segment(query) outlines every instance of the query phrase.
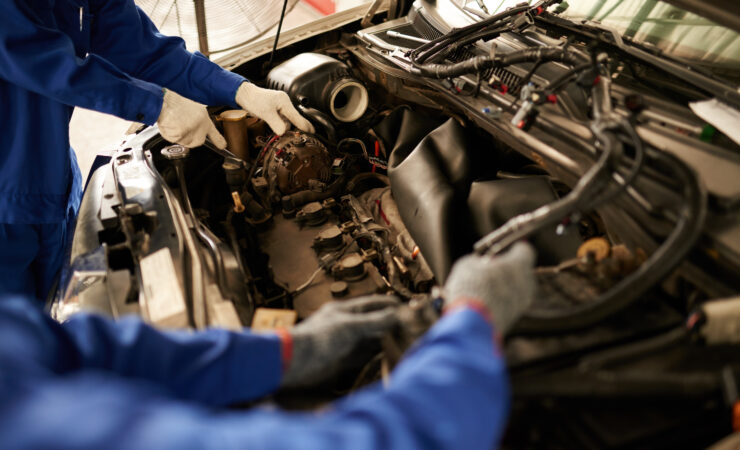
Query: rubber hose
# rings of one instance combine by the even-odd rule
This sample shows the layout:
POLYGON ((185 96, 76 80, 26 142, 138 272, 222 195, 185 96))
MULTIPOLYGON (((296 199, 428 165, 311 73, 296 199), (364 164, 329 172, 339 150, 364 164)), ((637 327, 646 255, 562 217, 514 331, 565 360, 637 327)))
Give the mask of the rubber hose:
POLYGON ((672 169, 677 179, 681 180, 684 198, 678 221, 673 230, 660 246, 638 269, 602 295, 594 302, 566 310, 535 309, 528 312, 515 326, 510 334, 536 334, 565 332, 589 327, 622 310, 634 302, 677 267, 693 247, 701 234, 707 211, 707 194, 694 173, 686 164, 672 155, 664 152, 656 152, 654 158, 660 160, 672 169))
POLYGON ((328 141, 333 144, 337 142, 337 132, 329 116, 316 109, 299 104, 298 108, 301 113, 309 118, 313 122, 321 126, 325 131, 328 141))

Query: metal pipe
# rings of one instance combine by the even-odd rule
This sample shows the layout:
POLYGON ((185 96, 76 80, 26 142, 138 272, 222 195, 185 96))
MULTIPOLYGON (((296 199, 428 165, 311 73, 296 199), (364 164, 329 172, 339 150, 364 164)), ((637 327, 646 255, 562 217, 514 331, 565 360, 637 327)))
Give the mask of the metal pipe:
POLYGON ((386 31, 386 35, 393 38, 402 39, 415 42, 424 43, 430 42, 429 40, 418 37, 405 34, 391 30, 386 31))
POLYGON ((197 30, 200 52, 207 57, 210 55, 207 31, 204 0, 194 0, 195 13, 197 30))

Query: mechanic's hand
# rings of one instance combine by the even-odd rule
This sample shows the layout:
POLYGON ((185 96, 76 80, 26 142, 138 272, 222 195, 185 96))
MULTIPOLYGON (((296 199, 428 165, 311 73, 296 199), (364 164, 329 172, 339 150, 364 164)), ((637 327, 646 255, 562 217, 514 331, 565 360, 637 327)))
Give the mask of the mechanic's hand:
POLYGON ((206 137, 210 138, 211 142, 220 149, 225 149, 227 144, 226 140, 218 131, 215 125, 211 120, 205 106, 188 99, 170 90, 165 90, 162 108, 157 122, 161 136, 171 142, 192 148, 205 144, 206 137))
POLYGON ((397 308, 400 304, 397 298, 390 296, 374 295, 346 301, 333 301, 324 305, 306 320, 295 327, 291 332, 293 343, 293 356, 282 380, 282 386, 291 387, 313 385, 333 375, 339 367, 343 359, 349 355, 360 341, 367 338, 379 338, 398 323, 397 308))
POLYGON ((280 91, 261 88, 249 82, 243 82, 237 91, 235 100, 238 105, 252 115, 264 120, 277 135, 283 135, 289 128, 291 123, 304 132, 315 133, 313 125, 298 112, 293 105, 287 93, 280 91))
POLYGON ((534 296, 536 284, 533 270, 536 254, 532 246, 520 241, 504 254, 495 257, 471 255, 465 256, 456 262, 445 284, 446 306, 454 306, 457 302, 478 301, 488 310, 497 332, 504 335, 531 304, 534 296))

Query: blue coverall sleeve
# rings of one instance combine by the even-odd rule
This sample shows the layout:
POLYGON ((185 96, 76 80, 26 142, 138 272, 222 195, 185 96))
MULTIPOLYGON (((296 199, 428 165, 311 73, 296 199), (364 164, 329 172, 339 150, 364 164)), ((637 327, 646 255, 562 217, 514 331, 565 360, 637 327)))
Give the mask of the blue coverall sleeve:
POLYGON ((195 101, 208 105, 229 105, 236 108, 235 98, 237 89, 245 79, 239 75, 225 70, 199 53, 191 53, 186 50, 184 41, 180 38, 162 35, 146 14, 130 0, 91 0, 93 19, 91 42, 92 52, 101 55, 121 69, 134 77, 161 85, 195 101))
POLYGON ((493 341, 492 327, 475 311, 464 309, 445 317, 430 330, 418 346, 391 374, 389 386, 384 390, 379 386, 372 387, 335 404, 329 411, 313 415, 282 412, 251 411, 240 424, 240 417, 219 418, 216 433, 226 441, 222 448, 274 448, 379 450, 384 449, 443 449, 490 450, 499 444, 506 422, 510 400, 505 364, 493 341))
POLYGON ((31 307, 27 303, 3 299, 0 308, 0 325, 5 327, 4 337, 10 329, 20 330, 12 335, 18 340, 17 348, 3 344, 23 358, 33 358, 38 366, 59 374, 70 375, 81 371, 98 370, 114 373, 118 376, 159 386, 173 397, 215 406, 227 405, 252 400, 272 392, 278 387, 282 374, 281 339, 273 334, 242 333, 219 329, 210 329, 194 333, 186 331, 160 331, 133 317, 112 321, 96 315, 79 314, 62 324, 57 323, 41 311, 31 307))
POLYGON ((161 384, 177 397, 211 405, 227 405, 251 400, 269 394, 278 388, 282 375, 281 343, 278 335, 237 332, 215 328, 193 333, 186 331, 160 331, 131 316, 115 322, 94 315, 77 315, 61 325, 68 339, 69 346, 63 350, 77 358, 81 369, 105 369, 125 377, 143 379, 161 384))
POLYGON ((163 95, 159 85, 131 77, 100 56, 91 54, 84 58, 77 58, 72 40, 68 36, 52 26, 54 22, 53 13, 47 1, 5 0, 0 3, 0 78, 28 90, 71 106, 78 106, 149 124, 155 123, 160 113, 163 95))
POLYGON ((4 380, 13 395, 0 397, 0 448, 106 448, 321 449, 492 449, 501 437, 509 402, 504 364, 493 343, 491 326, 474 311, 461 310, 443 318, 392 373, 389 388, 371 387, 334 404, 330 410, 315 414, 256 409, 245 412, 209 410, 197 405, 175 400, 152 386, 93 372, 41 380, 4 380))

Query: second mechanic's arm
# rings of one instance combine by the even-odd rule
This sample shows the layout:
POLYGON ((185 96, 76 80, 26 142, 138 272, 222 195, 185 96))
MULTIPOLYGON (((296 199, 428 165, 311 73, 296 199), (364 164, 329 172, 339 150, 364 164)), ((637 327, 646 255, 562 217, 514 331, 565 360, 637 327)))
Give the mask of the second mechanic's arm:
MULTIPOLYGON (((26 351, 5 354, 9 366, 18 365, 28 374, 18 380, 8 377, 9 389, 0 389, 0 424, 0 446, 48 448, 61 446, 79 448, 171 448, 374 449, 490 449, 499 441, 505 424, 509 396, 504 364, 494 345, 492 321, 503 334, 532 299, 532 251, 520 246, 494 262, 474 256, 456 264, 446 286, 449 298, 460 300, 420 341, 393 373, 387 390, 374 386, 333 405, 331 410, 315 414, 256 409, 248 412, 214 412, 189 403, 169 399, 147 389, 147 383, 120 383, 92 372, 49 380, 42 370, 36 380, 27 380, 33 373, 31 361, 60 370, 70 363, 64 352, 49 350, 67 338, 57 326, 50 326, 48 317, 11 302, 0 306, 0 324, 16 330, 5 334, 26 351), (36 419, 51 408, 73 412, 69 414, 49 414, 44 422, 36 419)), ((203 368, 197 360, 210 364, 218 376, 184 374, 182 380, 207 381, 199 396, 207 396, 215 391, 214 378, 234 379, 220 372, 237 355, 227 350, 230 339, 197 338, 176 344, 191 349, 181 353, 168 344, 152 344, 164 337, 140 323, 132 329, 82 318, 84 325, 70 323, 75 332, 67 337, 79 342, 96 341, 110 334, 95 327, 115 328, 110 341, 96 344, 97 350, 80 352, 88 368, 107 367, 130 374, 178 376, 179 369, 196 374, 203 368), (152 349, 173 350, 171 357, 127 373, 125 365, 165 356, 152 349), (153 333, 156 339, 140 339, 153 333)), ((333 324, 355 322, 369 335, 386 327, 392 320, 392 303, 390 299, 367 298, 324 309, 305 324, 305 331, 295 333, 296 344, 320 360, 329 357, 322 339, 330 331, 340 342, 353 336, 345 325, 337 329, 333 324)), ((287 369, 286 380, 294 369, 296 380, 321 376, 316 367, 287 369)), ((255 371, 260 371, 259 360, 251 360, 255 371)), ((240 348, 243 353, 249 358, 249 348, 240 348)), ((275 338, 272 353, 277 353, 275 338)), ((339 350, 353 347, 338 345, 339 350)), ((256 381, 245 378, 244 384, 256 381)))
MULTIPOLYGON (((0 370, 0 448, 19 448, 137 449, 144 448, 241 449, 389 449, 490 449, 498 439, 504 426, 508 397, 503 361, 494 353, 490 325, 476 312, 465 310, 448 315, 434 327, 416 350, 394 371, 388 390, 368 389, 336 404, 332 410, 317 414, 255 409, 248 411, 214 411, 193 403, 174 400, 159 383, 148 383, 153 373, 174 377, 173 382, 182 389, 195 388, 198 396, 220 395, 214 383, 223 382, 222 389, 249 389, 248 385, 261 382, 241 371, 247 367, 232 367, 234 374, 222 374, 219 367, 232 359, 227 348, 230 340, 209 336, 209 344, 197 337, 191 342, 179 341, 188 351, 157 355, 150 368, 134 367, 128 370, 122 367, 124 361, 131 362, 131 351, 148 355, 158 350, 175 350, 168 344, 141 338, 149 333, 147 326, 119 327, 110 337, 120 345, 129 342, 130 350, 118 349, 105 356, 108 344, 100 344, 100 351, 87 352, 100 361, 87 361, 88 367, 111 367, 134 376, 118 377, 94 369, 55 378, 29 368, 15 377, 7 370, 0 370), (214 375, 198 376, 203 363, 211 364, 214 375), (182 381, 198 379, 204 384, 200 388, 182 381), (144 379, 136 380, 136 375, 145 375, 144 379)), ((245 352, 244 366, 249 363, 253 372, 276 370, 277 361, 248 357, 251 350, 231 341, 235 351, 245 352)), ((36 331, 49 332, 50 328, 43 326, 28 328, 29 333, 11 333, 27 348, 36 338, 36 331)), ((90 330, 75 337, 101 339, 108 331, 92 329, 107 323, 86 322, 90 330)), ((0 314, 0 322, 13 324, 29 312, 21 307, 16 314, 0 314)), ((39 320, 43 317, 34 313, 26 319, 39 320)), ((49 336, 55 339, 41 344, 52 344, 62 336, 49 336)))
MULTIPOLYGON (((480 256, 468 256, 456 263, 445 286, 447 299, 453 300, 447 305, 448 313, 421 340, 391 375, 389 387, 382 391, 379 386, 364 391, 334 405, 333 409, 321 415, 298 415, 281 412, 254 412, 247 423, 250 443, 256 448, 282 448, 331 449, 350 448, 363 450, 392 448, 415 449, 491 449, 499 442, 505 425, 509 402, 509 392, 504 362, 494 343, 494 323, 497 331, 504 335, 532 301, 534 294, 533 266, 535 257, 533 249, 525 244, 517 244, 507 253, 494 259, 480 256)), ((223 429, 221 436, 229 441, 226 446, 237 446, 241 439, 246 439, 247 432, 237 427, 238 417, 232 423, 218 423, 223 429)))
POLYGON ((0 299, 0 330, 17 341, 14 352, 0 352, 0 362, 5 357, 18 361, 18 367, 36 367, 43 373, 48 371, 69 376, 90 371, 110 372, 115 376, 156 385, 174 397, 209 405, 226 405, 252 400, 271 393, 281 385, 295 386, 307 381, 321 380, 363 339, 380 335, 397 323, 395 308, 397 301, 394 297, 373 296, 342 302, 331 302, 288 333, 267 334, 211 329, 196 332, 180 331, 160 331, 132 317, 116 321, 94 315, 78 314, 60 325, 30 302, 19 299, 0 299))
POLYGON ((397 448, 408 449, 492 449, 499 440, 506 423, 509 401, 509 393, 504 361, 495 348, 492 327, 478 312, 465 308, 447 316, 434 326, 417 347, 393 372, 387 389, 375 386, 337 403, 328 412, 317 414, 299 414, 276 411, 255 411, 245 416, 222 417, 212 422, 215 434, 219 435, 225 448, 239 448, 240 443, 249 442, 250 448, 356 449, 361 450, 397 448))
POLYGON ((166 387, 174 396, 211 405, 225 405, 251 400, 268 394, 278 387, 282 374, 281 339, 275 334, 265 334, 239 333, 221 329, 210 329, 193 333, 185 331, 159 331, 134 318, 125 318, 117 322, 90 315, 78 315, 61 325, 69 344, 64 350, 77 360, 79 369, 105 369, 125 377, 143 379, 166 387))
POLYGON ((9 367, 16 367, 18 372, 62 375, 70 378, 79 373, 94 371, 109 373, 122 378, 157 385, 174 397, 214 405, 224 405, 248 400, 265 395, 278 387, 283 371, 281 340, 276 334, 252 334, 213 329, 198 332, 178 331, 160 331, 133 317, 115 321, 95 315, 80 314, 61 324, 51 318, 32 302, 19 298, 0 298, 0 335, 5 339, 0 348, 0 359, 9 367))

